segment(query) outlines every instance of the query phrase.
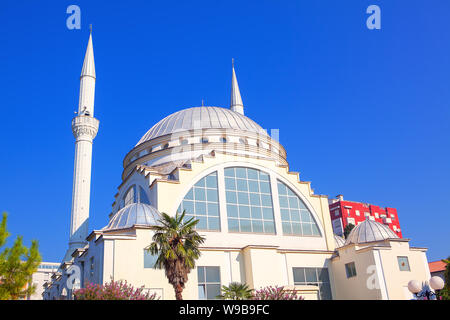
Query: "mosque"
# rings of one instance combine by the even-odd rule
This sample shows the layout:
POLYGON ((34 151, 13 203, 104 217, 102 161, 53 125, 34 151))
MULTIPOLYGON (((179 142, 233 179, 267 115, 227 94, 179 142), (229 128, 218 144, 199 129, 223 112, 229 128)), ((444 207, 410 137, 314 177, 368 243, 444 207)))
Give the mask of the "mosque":
POLYGON ((412 299, 407 287, 410 280, 427 281, 430 277, 425 248, 409 247, 409 239, 400 238, 385 225, 368 219, 357 225, 346 240, 333 234, 327 196, 313 193, 310 182, 301 180, 299 173, 290 171, 286 151, 273 132, 271 136, 256 122, 244 115, 244 108, 234 67, 232 71, 231 100, 230 107, 203 106, 184 109, 167 116, 150 128, 124 158, 122 176, 109 217, 102 229, 90 232, 88 227, 90 195, 91 163, 93 142, 99 127, 99 122, 94 116, 94 99, 96 78, 92 38, 90 34, 81 74, 78 115, 72 120, 72 128, 75 139, 75 157, 69 245, 59 269, 44 286, 43 299, 73 299, 72 290, 89 282, 102 284, 113 280, 125 280, 136 287, 144 287, 164 299, 175 299, 174 290, 165 277, 164 271, 153 268, 156 258, 144 250, 150 243, 161 212, 171 215, 185 210, 188 216, 199 220, 196 230, 207 239, 201 248, 201 256, 191 272, 183 294, 184 299, 213 299, 220 294, 220 286, 235 282, 245 283, 255 290, 272 284, 298 290, 305 299, 412 299))

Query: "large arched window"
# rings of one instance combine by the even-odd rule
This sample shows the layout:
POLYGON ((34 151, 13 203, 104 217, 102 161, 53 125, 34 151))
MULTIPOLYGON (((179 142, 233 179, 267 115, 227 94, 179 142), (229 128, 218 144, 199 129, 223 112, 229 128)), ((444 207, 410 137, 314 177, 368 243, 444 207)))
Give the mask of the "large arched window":
POLYGON ((228 223, 228 229, 232 232, 243 232, 264 233, 275 234, 273 209, 269 175, 259 170, 242 167, 231 167, 224 170, 225 176, 226 199, 228 223))
POLYGON ((199 180, 189 191, 184 198, 177 210, 177 212, 181 212, 186 211, 186 219, 193 218, 200 220, 196 226, 196 230, 210 230, 219 231, 220 229, 219 208, 218 193, 217 172, 214 172, 199 180))
POLYGON ((282 181, 277 181, 282 224, 283 235, 320 236, 320 231, 312 215, 301 199, 286 185, 282 181))

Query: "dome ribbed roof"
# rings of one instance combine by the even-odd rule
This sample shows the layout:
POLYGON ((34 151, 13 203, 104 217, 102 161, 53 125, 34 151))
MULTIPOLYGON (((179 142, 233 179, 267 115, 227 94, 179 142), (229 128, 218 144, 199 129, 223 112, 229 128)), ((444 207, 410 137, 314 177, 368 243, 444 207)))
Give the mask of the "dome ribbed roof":
POLYGON ((245 131, 249 131, 254 133, 267 135, 266 131, 254 121, 244 115, 229 109, 218 107, 205 106, 203 107, 194 107, 181 110, 170 115, 161 120, 150 129, 140 140, 137 145, 164 135, 195 129, 233 129, 245 131))
POLYGON ((334 235, 335 244, 336 248, 337 248, 341 247, 345 245, 345 239, 342 237, 335 234, 334 235))
POLYGON ((389 227, 385 225, 375 221, 369 220, 365 220, 356 226, 351 232, 346 240, 345 245, 353 243, 357 244, 376 241, 381 241, 386 239, 399 238, 389 227))
POLYGON ((119 210, 111 219, 107 226, 102 229, 103 231, 121 229, 125 229, 133 227, 135 225, 154 226, 159 224, 158 220, 159 220, 161 216, 158 210, 152 206, 147 204, 141 203, 132 203, 119 210))

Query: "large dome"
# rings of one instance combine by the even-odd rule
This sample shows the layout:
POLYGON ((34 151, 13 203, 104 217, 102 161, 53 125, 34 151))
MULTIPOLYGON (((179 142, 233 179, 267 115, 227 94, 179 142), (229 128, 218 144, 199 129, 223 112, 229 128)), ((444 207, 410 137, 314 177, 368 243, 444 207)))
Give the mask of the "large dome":
POLYGON ((159 220, 161 216, 158 210, 152 206, 147 204, 141 203, 132 203, 119 210, 111 219, 108 225, 101 230, 105 231, 112 230, 125 229, 130 228, 136 225, 145 226, 154 226, 159 224, 158 220, 159 220))
POLYGON ((384 240, 388 239, 399 238, 389 227, 378 222, 370 220, 365 220, 356 226, 350 233, 346 240, 345 245, 351 244, 352 243, 357 244, 384 240))
POLYGON ((190 130, 199 129, 233 129, 243 131, 247 131, 267 136, 267 132, 255 122, 244 115, 229 109, 218 107, 206 106, 204 107, 194 107, 181 110, 170 115, 161 120, 150 129, 140 140, 136 146, 148 141, 164 135, 190 130))

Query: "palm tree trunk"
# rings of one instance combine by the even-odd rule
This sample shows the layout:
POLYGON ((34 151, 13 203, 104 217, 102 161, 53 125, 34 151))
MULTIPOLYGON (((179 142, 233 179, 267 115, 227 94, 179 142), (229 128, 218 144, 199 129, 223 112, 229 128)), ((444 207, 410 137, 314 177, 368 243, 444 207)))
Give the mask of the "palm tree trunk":
POLYGON ((176 301, 177 300, 183 300, 182 295, 183 287, 182 289, 181 285, 177 285, 175 288, 176 301))

